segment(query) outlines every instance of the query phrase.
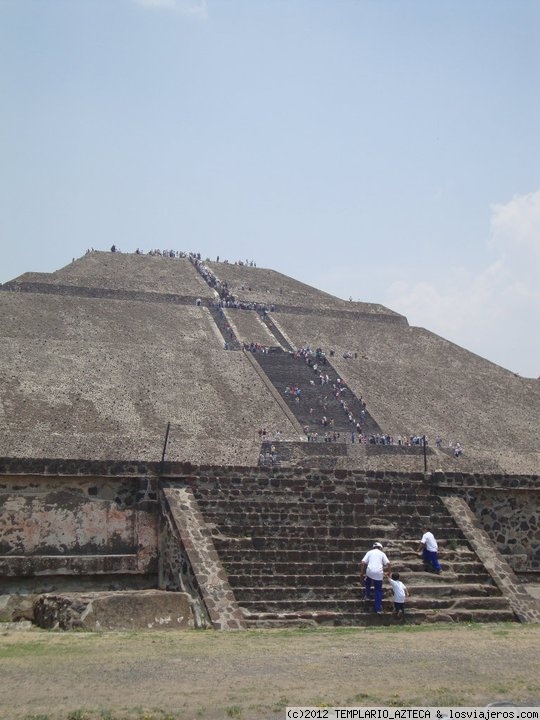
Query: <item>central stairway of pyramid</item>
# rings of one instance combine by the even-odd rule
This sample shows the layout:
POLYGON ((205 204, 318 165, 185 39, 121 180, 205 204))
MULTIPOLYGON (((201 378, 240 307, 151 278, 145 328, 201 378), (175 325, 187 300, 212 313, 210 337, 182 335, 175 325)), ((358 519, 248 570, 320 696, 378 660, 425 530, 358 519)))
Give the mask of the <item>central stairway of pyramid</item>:
POLYGON ((347 387, 326 357, 310 365, 302 358, 293 353, 276 349, 267 353, 254 353, 255 358, 276 389, 280 393, 299 422, 308 434, 315 433, 322 438, 327 434, 329 440, 338 439, 342 442, 351 442, 351 434, 357 432, 357 425, 361 426, 363 435, 380 434, 382 430, 370 415, 362 401, 347 387))
POLYGON ((390 586, 386 588, 383 616, 376 615, 371 605, 364 601, 359 572, 360 561, 375 540, 382 543, 394 570, 398 572, 412 594, 407 602, 406 621, 413 623, 447 621, 515 621, 514 613, 439 497, 432 493, 422 476, 405 481, 396 474, 365 473, 319 474, 315 471, 289 474, 275 470, 249 480, 217 479, 196 482, 192 489, 247 627, 267 627, 287 625, 357 625, 394 623, 390 586), (425 570, 417 548, 424 527, 431 527, 438 537, 443 572, 438 576, 425 570))

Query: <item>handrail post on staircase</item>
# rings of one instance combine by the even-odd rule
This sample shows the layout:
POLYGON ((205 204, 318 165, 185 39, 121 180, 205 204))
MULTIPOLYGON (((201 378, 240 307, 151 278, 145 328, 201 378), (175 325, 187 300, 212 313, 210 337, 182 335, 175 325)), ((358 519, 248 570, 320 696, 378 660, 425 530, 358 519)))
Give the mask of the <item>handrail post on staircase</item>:
POLYGON ((427 436, 423 435, 423 448, 424 468, 424 472, 427 473, 427 458, 426 441, 426 437, 427 436))
POLYGON ((164 463, 165 457, 168 441, 171 423, 169 421, 167 424, 165 438, 163 448, 160 465, 160 474, 162 474, 163 470, 164 463))

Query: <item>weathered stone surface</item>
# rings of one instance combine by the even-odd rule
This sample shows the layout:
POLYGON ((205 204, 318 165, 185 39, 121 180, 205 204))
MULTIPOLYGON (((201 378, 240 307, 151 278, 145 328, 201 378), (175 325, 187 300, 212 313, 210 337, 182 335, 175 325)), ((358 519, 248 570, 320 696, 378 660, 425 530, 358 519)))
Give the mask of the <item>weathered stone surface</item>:
POLYGON ((155 574, 157 570, 157 528, 158 510, 157 499, 152 500, 152 482, 149 478, 51 477, 42 477, 32 474, 25 477, 13 475, 6 479, 0 491, 0 569, 3 576, 13 576, 128 573, 155 574))
POLYGON ((242 617, 221 562, 192 491, 189 487, 164 487, 162 491, 164 511, 163 533, 176 535, 179 550, 175 557, 170 557, 167 572, 182 586, 186 573, 181 565, 188 564, 193 578, 191 590, 197 593, 204 605, 212 626, 217 629, 240 629, 244 625, 242 617))
MULTIPOLYGON (((167 422, 172 422, 167 458, 199 463, 256 465, 259 454, 258 429, 262 427, 289 440, 302 440, 275 398, 241 353, 223 351, 223 340, 207 305, 215 299, 215 291, 205 282, 187 258, 176 259, 115 253, 93 252, 54 273, 28 274, 0 287, 0 312, 3 317, 0 348, 1 417, 0 456, 158 461, 167 422)), ((386 434, 427 433, 432 444, 437 433, 443 436, 445 447, 429 462, 448 470, 536 474, 540 466, 538 413, 540 408, 540 382, 521 378, 425 330, 409 326, 404 317, 375 303, 349 303, 270 270, 213 262, 209 267, 245 303, 276 304, 271 319, 291 345, 333 348, 335 367, 349 388, 366 399, 369 413, 386 434), (459 440, 464 447, 464 457, 455 459, 446 444, 459 440), (343 358, 345 352, 355 352, 357 357, 343 358)), ((417 470, 415 457, 349 451, 337 466, 417 470)), ((243 341, 270 343, 273 335, 251 310, 227 310, 243 341)))
POLYGON ((454 496, 443 498, 443 502, 451 514, 504 596, 508 599, 517 617, 523 622, 540 622, 540 603, 532 597, 520 584, 512 569, 505 559, 501 556, 478 520, 462 498, 454 496))
MULTIPOLYGON (((272 578, 289 572, 288 581, 311 592, 321 586, 320 579, 356 571, 361 555, 375 539, 383 541, 400 559, 400 571, 414 575, 418 570, 418 558, 411 550, 426 519, 433 521, 444 547, 445 561, 456 569, 445 574, 451 585, 478 582, 478 573, 487 574, 481 563, 460 550, 460 535, 444 515, 439 495, 465 493, 471 508, 479 496, 490 518, 494 512, 499 532, 508 538, 507 519, 511 506, 519 510, 519 528, 510 532, 524 534, 535 528, 538 518, 536 477, 453 475, 350 470, 327 473, 318 468, 279 469, 206 466, 166 463, 161 469, 169 474, 160 481, 167 489, 167 506, 157 503, 159 464, 118 465, 105 463, 29 461, 30 474, 24 475, 25 461, 5 462, 0 470, 17 471, 18 475, 4 474, 0 486, 0 539, 7 554, 0 556, 0 598, 12 617, 30 617, 23 593, 47 592, 56 597, 64 597, 68 589, 125 589, 155 586, 188 594, 193 625, 226 628, 242 627, 243 620, 226 571, 234 551, 248 570, 250 587, 267 586, 272 578), (313 574, 308 562, 318 557, 331 563, 331 569, 313 574), (255 561, 255 552, 273 564, 270 571, 255 561), (491 496, 506 497, 508 502, 486 503, 491 496), (135 474, 114 477, 114 470, 135 474), (203 518, 194 493, 206 510, 203 518), (112 554, 115 549, 129 550, 129 554, 112 554), (71 477, 51 474, 70 470, 71 477), (527 504, 512 499, 528 496, 527 504)), ((486 620, 503 617, 487 585, 481 593, 475 586, 471 597, 487 597, 485 612, 474 599, 467 608, 454 607, 452 611, 462 617, 482 611, 486 620)), ((533 555, 521 559, 526 570, 534 570, 533 555)), ((451 592, 433 592, 435 597, 453 598, 451 592)), ((417 612, 428 613, 429 607, 417 607, 417 612)))
POLYGON ((451 489, 464 500, 499 551, 515 572, 532 572, 540 570, 540 519, 538 510, 540 487, 537 477, 495 476, 468 476, 465 481, 462 477, 457 483, 454 474, 445 475, 439 472, 433 480, 441 490, 451 489))
POLYGON ((18 593, 6 594, 0 595, 0 622, 17 622, 22 620, 26 620, 30 621, 34 619, 34 612, 33 608, 35 600, 35 595, 22 595, 18 593))
POLYGON ((190 606, 189 596, 185 593, 154 590, 99 593, 47 594, 38 596, 34 604, 34 622, 44 628, 103 630, 148 629, 177 629, 193 627, 193 619, 190 606))

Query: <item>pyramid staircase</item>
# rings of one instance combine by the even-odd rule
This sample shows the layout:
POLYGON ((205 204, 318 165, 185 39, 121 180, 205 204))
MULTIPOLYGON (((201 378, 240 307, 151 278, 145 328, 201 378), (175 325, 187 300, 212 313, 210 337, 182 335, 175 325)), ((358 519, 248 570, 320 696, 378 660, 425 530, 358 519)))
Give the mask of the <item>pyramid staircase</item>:
MULTIPOLYGON (((253 355, 276 389, 283 398, 301 425, 323 437, 325 432, 338 434, 339 442, 351 442, 351 434, 355 429, 355 424, 350 422, 347 414, 343 409, 338 398, 333 394, 333 386, 340 377, 327 359, 325 364, 319 363, 317 371, 307 364, 303 358, 295 358, 293 353, 274 349, 267 353, 257 353, 253 355), (298 402, 284 391, 286 387, 300 387, 301 395, 298 402), (321 372, 329 376, 329 382, 322 385, 319 378, 321 372), (321 422, 323 416, 334 421, 333 425, 323 426, 321 422)), ((364 434, 380 434, 381 429, 351 390, 347 386, 341 396, 355 419, 361 422, 364 434)))
POLYGON ((406 608, 406 621, 413 623, 445 621, 511 621, 516 619, 507 599, 503 597, 439 498, 424 491, 426 485, 408 486, 400 481, 389 483, 373 477, 344 481, 313 475, 311 480, 282 479, 278 474, 266 484, 254 480, 252 486, 239 488, 236 484, 198 485, 193 490, 199 506, 248 627, 268 627, 288 625, 381 625, 397 623, 392 614, 393 605, 389 588, 385 590, 384 615, 378 616, 364 600, 359 575, 360 561, 375 539, 382 542, 394 570, 398 571, 411 593, 406 608), (425 524, 433 527, 440 544, 441 576, 426 572, 416 549, 425 524))
POLYGON ((228 322, 222 308, 218 305, 214 303, 209 303, 208 306, 209 311, 219 331, 228 350, 234 350, 238 351, 242 349, 242 345, 238 339, 234 331, 228 322))
POLYGON ((276 339, 281 347, 286 351, 294 351, 294 349, 289 342, 282 333, 276 324, 267 312, 264 311, 259 313, 259 315, 262 321, 266 326, 270 332, 276 339))

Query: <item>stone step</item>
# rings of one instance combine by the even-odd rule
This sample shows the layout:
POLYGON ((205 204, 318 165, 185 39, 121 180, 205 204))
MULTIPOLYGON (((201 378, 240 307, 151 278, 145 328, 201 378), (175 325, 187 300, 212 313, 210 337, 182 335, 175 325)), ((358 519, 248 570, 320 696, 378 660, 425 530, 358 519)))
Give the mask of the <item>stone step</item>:
MULTIPOLYGON (((231 533, 229 528, 224 528, 213 533, 214 545, 221 551, 241 549, 247 550, 256 549, 315 549, 328 550, 337 549, 354 550, 358 552, 365 552, 371 548, 374 534, 366 531, 362 534, 335 536, 328 534, 317 528, 311 528, 312 532, 302 536, 288 535, 270 535, 264 534, 264 528, 250 528, 243 537, 236 533, 231 533)), ((408 545, 406 540, 399 539, 390 541, 380 536, 384 547, 384 551, 389 557, 398 555, 403 560, 421 559, 421 553, 416 551, 418 541, 412 543, 415 547, 408 545)), ((448 560, 462 561, 475 559, 476 555, 471 549, 464 547, 459 550, 450 549, 447 545, 442 545, 438 555, 448 560)), ((350 527, 351 533, 356 529, 350 527)))
POLYGON ((354 510, 353 509, 373 510, 373 500, 384 501, 384 512, 389 515, 402 514, 404 504, 418 509, 421 515, 429 516, 433 512, 438 513, 437 519, 451 516, 441 509, 439 498, 428 495, 418 495, 414 492, 400 492, 390 485, 373 487, 350 488, 338 486, 334 483, 322 486, 317 488, 270 488, 263 491, 256 486, 250 491, 238 493, 233 486, 227 488, 220 486, 204 493, 200 487, 193 490, 202 507, 221 509, 224 505, 239 506, 247 505, 253 511, 259 511, 265 507, 271 508, 290 508, 292 502, 303 508, 311 507, 354 510))
MULTIPOLYGON (((329 574, 328 564, 320 563, 303 564, 282 563, 276 562, 271 565, 263 562, 252 562, 248 565, 240 561, 231 561, 223 564, 232 584, 241 584, 245 585, 258 582, 266 583, 268 578, 281 577, 293 578, 298 576, 303 577, 311 575, 334 575, 338 577, 343 574, 358 576, 358 563, 332 563, 329 574)), ((440 575, 424 572, 420 566, 417 570, 407 569, 408 573, 419 578, 428 578, 434 581, 446 582, 450 581, 460 583, 489 583, 489 575, 485 572, 449 572, 445 570, 440 575)))
MULTIPOLYGON (((261 563, 269 572, 279 565, 291 568, 291 572, 296 573, 297 568, 302 567, 307 570, 311 567, 323 568, 327 574, 339 574, 337 568, 342 566, 359 569, 363 554, 352 551, 328 551, 323 555, 317 551, 291 551, 287 553, 280 552, 275 555, 268 555, 274 551, 254 551, 251 555, 246 551, 231 552, 220 553, 220 559, 225 566, 235 569, 241 567, 254 572, 257 563, 261 563), (309 559, 302 563, 301 557, 309 554, 309 559)), ((487 575, 487 571, 479 561, 473 559, 463 560, 451 560, 442 555, 440 561, 444 572, 454 575, 460 573, 476 573, 482 576, 487 575)), ((429 575, 436 574, 431 568, 426 569, 421 558, 403 559, 395 555, 390 558, 392 572, 419 574, 423 572, 429 575)))
POLYGON ((474 622, 481 623, 504 622, 516 622, 515 614, 509 610, 484 610, 454 611, 450 613, 443 611, 434 611, 426 612, 411 610, 407 610, 405 620, 397 620, 391 612, 384 612, 381 616, 371 612, 348 613, 330 612, 272 613, 252 613, 245 611, 244 617, 247 626, 253 628, 270 628, 308 626, 390 626, 398 624, 417 624, 443 622, 474 622))
MULTIPOLYGON (((427 522, 427 516, 414 511, 406 506, 401 514, 385 512, 384 516, 362 507, 346 510, 333 508, 295 505, 295 501, 291 500, 288 505, 259 508, 251 508, 247 502, 243 509, 241 504, 235 505, 231 504, 216 508, 207 507, 199 503, 205 521, 225 526, 244 528, 249 527, 277 528, 282 527, 287 528, 287 533, 296 527, 304 528, 313 526, 359 528, 358 535, 364 535, 364 530, 369 530, 368 535, 378 531, 391 537, 399 532, 412 541, 419 542, 422 528, 427 522)), ((447 537, 463 538, 462 533, 451 520, 447 519, 438 523, 436 527, 437 539, 447 537)), ((299 529, 298 534, 303 534, 299 529)))
MULTIPOLYGON (((244 575, 228 575, 231 587, 238 588, 264 589, 268 587, 277 587, 278 578, 282 580, 281 586, 292 588, 302 588, 302 591, 325 592, 345 592, 362 586, 358 573, 350 573, 344 576, 322 576, 319 581, 315 580, 311 586, 304 581, 304 577, 284 574, 275 576, 270 573, 252 577, 244 575)), ((488 576, 479 577, 478 574, 468 574, 447 573, 444 580, 441 575, 430 575, 439 581, 438 586, 431 590, 428 583, 422 583, 424 576, 400 573, 401 578, 412 592, 440 596, 452 595, 454 586, 458 586, 461 592, 468 592, 467 587, 471 587, 470 594, 480 597, 500 594, 498 589, 488 576), (418 576, 421 580, 415 580, 418 576)), ((386 582, 384 587, 389 587, 386 582)))
MULTIPOLYGON (((226 566, 235 569, 243 567, 252 571, 260 564, 268 569, 275 568, 278 564, 290 568, 294 574, 299 567, 303 567, 307 570, 313 566, 323 568, 325 573, 338 574, 337 567, 343 566, 359 570, 362 553, 357 554, 353 551, 344 551, 352 554, 345 556, 339 556, 335 559, 315 555, 309 550, 304 551, 307 558, 303 563, 297 558, 288 562, 290 555, 286 555, 280 552, 277 556, 260 555, 258 550, 251 554, 239 549, 238 552, 231 551, 226 553, 220 553, 220 559, 226 566)), ((443 554, 438 557, 445 573, 480 573, 484 576, 488 574, 482 564, 475 558, 457 559, 448 558, 443 554)), ((404 558, 395 553, 389 556, 392 572, 408 573, 432 575, 436 573, 431 567, 427 568, 420 557, 404 558)))
MULTIPOLYGON (((365 511, 341 513, 327 508, 300 508, 294 511, 289 507, 256 510, 247 507, 243 510, 224 506, 219 509, 213 509, 202 506, 201 511, 206 522, 233 528, 258 527, 265 531, 286 528, 317 526, 359 528, 357 534, 371 536, 378 531, 392 535, 392 529, 402 527, 404 523, 403 517, 407 518, 407 528, 409 536, 414 533, 420 539, 420 530, 415 530, 422 527, 424 516, 409 512, 402 516, 388 514, 383 518, 368 518, 365 511)), ((462 537, 462 533, 449 521, 443 522, 437 524, 437 536, 462 537)))
POLYGON ((221 498, 196 498, 203 514, 214 514, 226 516, 230 513, 241 514, 242 510, 254 516, 272 514, 282 516, 292 514, 310 517, 314 515, 348 517, 355 522, 371 518, 374 515, 389 524, 393 521, 414 516, 415 522, 427 524, 436 529, 449 525, 456 527, 448 514, 441 514, 436 504, 424 503, 413 497, 401 500, 398 507, 388 504, 383 507, 381 498, 367 498, 367 502, 361 499, 351 502, 336 503, 332 498, 321 497, 307 502, 295 497, 288 497, 236 498, 229 498, 224 494, 221 498), (378 507, 373 502, 380 503, 378 507))
MULTIPOLYGON (((444 509, 438 496, 433 495, 427 487, 419 482, 412 485, 405 485, 388 473, 383 477, 346 475, 345 471, 333 470, 329 472, 314 469, 296 482, 278 471, 264 477, 254 476, 250 485, 240 487, 234 478, 221 482, 207 482, 193 485, 193 490, 199 499, 230 500, 240 500, 249 498, 252 502, 295 499, 306 504, 318 501, 329 501, 336 504, 348 503, 353 504, 363 503, 372 496, 379 496, 387 501, 388 506, 392 506, 394 500, 416 500, 428 505, 435 504, 440 509, 444 509)), ((303 442, 304 447, 318 449, 316 445, 303 442)), ((275 447, 279 448, 279 443, 270 441, 275 447)), ((424 475, 419 473, 419 479, 424 475)))
POLYGON ((266 503, 270 505, 290 505, 291 501, 303 506, 313 505, 350 508, 367 506, 371 508, 374 499, 384 500, 385 512, 391 514, 400 513, 403 503, 414 505, 425 510, 427 515, 435 508, 439 513, 441 509, 439 498, 428 494, 421 495, 412 490, 402 491, 389 483, 376 482, 373 486, 350 487, 325 479, 316 482, 313 487, 273 487, 262 490, 255 484, 251 491, 248 487, 243 493, 237 492, 234 484, 226 487, 221 485, 204 492, 202 488, 193 489, 201 503, 215 503, 220 506, 223 502, 240 504, 243 502, 252 504, 256 510, 266 503))
MULTIPOLYGON (((243 563, 258 562, 302 563, 306 565, 313 563, 354 563, 359 564, 365 553, 364 549, 345 548, 341 547, 331 549, 314 545, 308 548, 285 547, 279 548, 272 548, 234 547, 227 542, 227 545, 218 549, 222 562, 236 561, 241 558, 243 563)), ((448 561, 449 566, 454 563, 470 572, 475 570, 482 571, 484 567, 478 559, 470 558, 448 561)), ((420 557, 402 558, 395 556, 393 564, 390 556, 391 565, 401 561, 402 565, 413 562, 420 567, 424 566, 420 557)), ((442 553, 440 557, 441 563, 447 559, 442 553)))
MULTIPOLYGON (((229 576, 230 583, 236 587, 249 589, 255 586, 267 588, 297 588, 305 590, 320 588, 341 588, 358 587, 360 583, 359 572, 344 573, 334 575, 325 574, 301 575, 269 575, 263 574, 256 576, 238 574, 229 576)), ((478 580, 478 576, 468 580, 458 579, 457 575, 445 573, 447 577, 430 573, 412 573, 402 578, 411 591, 415 593, 445 596, 457 592, 477 596, 501 594, 498 589, 490 578, 478 580)), ((385 582, 385 587, 389 587, 389 583, 385 582)))
MULTIPOLYGON (((240 606, 251 612, 291 612, 314 611, 327 611, 344 613, 359 613, 371 609, 371 603, 365 601, 360 593, 356 598, 345 598, 341 597, 331 598, 291 598, 279 600, 262 599, 256 600, 247 600, 237 595, 237 601, 240 606)), ((406 610, 439 611, 443 610, 447 612, 451 610, 464 611, 509 610, 508 600, 500 595, 482 598, 475 597, 441 598, 411 598, 406 604, 406 610)), ((393 601, 386 596, 383 601, 383 611, 391 612, 393 608, 393 601)))
MULTIPOLYGON (((320 580, 311 584, 304 583, 295 585, 277 585, 272 577, 272 584, 264 583, 258 587, 234 585, 235 596, 243 601, 250 600, 263 600, 268 599, 278 601, 289 598, 308 599, 312 597, 322 598, 347 599, 362 597, 363 587, 358 577, 352 578, 347 582, 330 583, 325 576, 319 576, 320 580)), ((498 588, 494 585, 466 583, 457 584, 413 584, 407 579, 407 586, 411 594, 410 602, 419 608, 419 599, 431 601, 435 598, 445 598, 453 600, 464 597, 471 598, 478 598, 483 600, 494 597, 501 597, 498 588)), ((384 586, 387 597, 392 590, 386 581, 384 586)))
POLYGON ((404 505, 418 509, 419 513, 427 517, 434 513, 436 514, 435 528, 439 520, 450 517, 441 507, 439 498, 429 495, 419 495, 414 492, 401 492, 389 484, 370 488, 349 488, 330 483, 322 487, 320 482, 318 488, 278 488, 262 491, 255 486, 252 490, 241 494, 236 492, 234 487, 217 487, 211 492, 203 492, 199 489, 194 491, 201 506, 221 508, 225 505, 238 506, 247 505, 253 511, 259 511, 266 506, 270 509, 277 507, 290 508, 292 502, 303 508, 313 507, 352 510, 362 509, 372 512, 374 500, 384 505, 384 515, 402 515, 404 505))

